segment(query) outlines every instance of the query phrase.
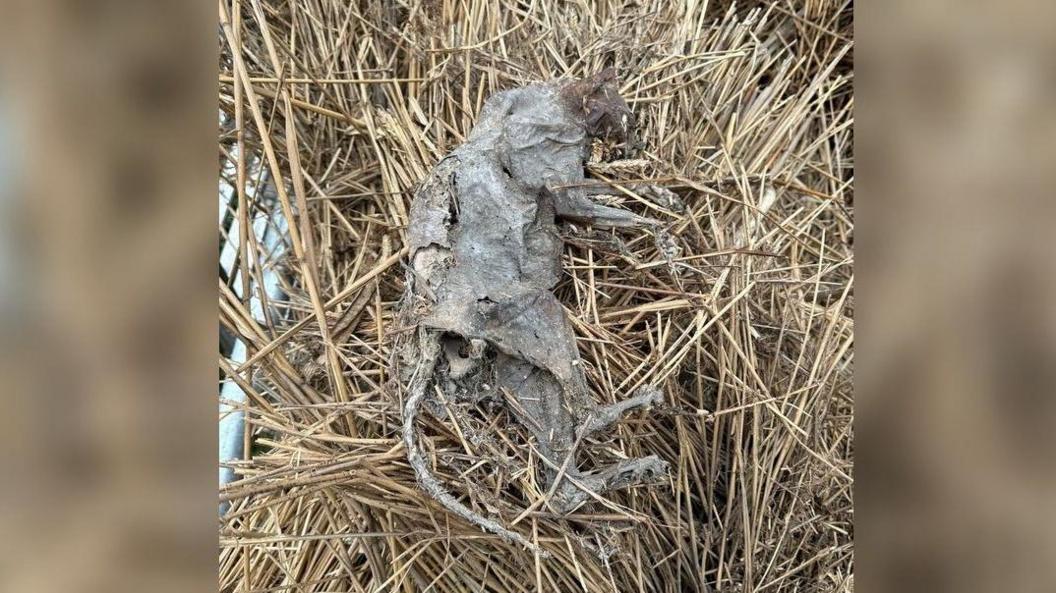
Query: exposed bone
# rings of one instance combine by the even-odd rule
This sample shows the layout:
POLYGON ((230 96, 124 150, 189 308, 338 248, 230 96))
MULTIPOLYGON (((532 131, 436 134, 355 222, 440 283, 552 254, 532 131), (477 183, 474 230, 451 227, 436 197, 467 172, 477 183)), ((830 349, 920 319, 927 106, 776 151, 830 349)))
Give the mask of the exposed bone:
POLYGON ((600 226, 623 227, 656 223, 629 212, 592 203, 583 189, 584 163, 593 137, 628 141, 633 128, 633 116, 616 92, 611 70, 591 79, 539 84, 497 93, 487 100, 468 141, 442 160, 419 187, 412 204, 408 232, 411 265, 401 309, 402 322, 417 329, 400 344, 399 354, 409 394, 404 410, 404 439, 409 460, 424 490, 449 509, 482 528, 510 541, 538 550, 534 544, 494 520, 479 515, 450 494, 431 472, 417 440, 415 422, 421 405, 434 385, 473 389, 469 381, 485 364, 498 389, 509 391, 517 401, 511 411, 533 435, 546 462, 542 477, 554 495, 550 505, 563 513, 606 491, 656 479, 666 473, 666 463, 654 456, 624 461, 590 474, 580 472, 575 461, 578 437, 609 427, 630 411, 659 402, 663 394, 651 387, 626 400, 600 408, 590 397, 571 326, 552 290, 561 276, 560 256, 562 245, 555 219, 560 215, 600 226))

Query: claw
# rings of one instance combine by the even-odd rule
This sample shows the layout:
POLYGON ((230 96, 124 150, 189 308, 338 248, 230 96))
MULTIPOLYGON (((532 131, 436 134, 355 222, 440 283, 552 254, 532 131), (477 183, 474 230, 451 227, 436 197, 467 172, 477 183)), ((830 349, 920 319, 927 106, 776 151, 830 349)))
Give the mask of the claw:
POLYGON ((591 493, 599 495, 609 491, 653 481, 667 475, 668 463, 653 454, 646 457, 619 461, 600 471, 588 474, 572 475, 573 480, 563 480, 552 502, 556 511, 562 513, 568 513, 591 498, 591 493))
POLYGON ((641 387, 637 392, 636 395, 616 403, 598 408, 583 424, 580 430, 587 435, 603 430, 620 420, 623 416, 632 411, 643 408, 647 408, 658 403, 663 400, 663 392, 658 388, 651 385, 641 387))

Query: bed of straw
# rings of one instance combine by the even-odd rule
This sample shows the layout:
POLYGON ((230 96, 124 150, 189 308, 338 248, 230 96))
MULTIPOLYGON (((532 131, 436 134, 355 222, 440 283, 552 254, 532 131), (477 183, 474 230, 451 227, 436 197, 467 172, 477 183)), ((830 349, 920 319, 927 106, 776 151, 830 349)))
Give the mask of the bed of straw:
POLYGON ((853 591, 853 41, 850 0, 760 3, 579 0, 420 1, 220 0, 220 186, 234 192, 220 237, 239 246, 234 273, 220 272, 220 325, 248 346, 248 361, 220 360, 220 382, 236 382, 247 395, 244 459, 231 463, 238 477, 219 492, 228 509, 219 519, 220 591, 648 592, 853 591), (501 540, 448 513, 418 487, 401 442, 401 391, 390 370, 396 306, 404 288, 406 221, 415 186, 441 157, 462 142, 490 93, 536 81, 590 76, 612 65, 636 117, 641 150, 630 156, 598 145, 586 174, 612 188, 594 199, 661 221, 662 229, 601 230, 564 223, 564 278, 556 291, 573 324, 594 398, 600 403, 618 402, 646 383, 662 386, 666 400, 648 413, 635 414, 587 447, 583 467, 655 453, 671 464, 667 479, 610 493, 564 517, 547 508, 532 439, 506 410, 455 402, 421 421, 423 445, 438 477, 468 506, 518 532, 550 553, 548 558, 501 540), (264 245, 252 231, 254 223, 283 238, 279 246, 264 245), (266 278, 277 279, 282 298, 268 295, 266 278))

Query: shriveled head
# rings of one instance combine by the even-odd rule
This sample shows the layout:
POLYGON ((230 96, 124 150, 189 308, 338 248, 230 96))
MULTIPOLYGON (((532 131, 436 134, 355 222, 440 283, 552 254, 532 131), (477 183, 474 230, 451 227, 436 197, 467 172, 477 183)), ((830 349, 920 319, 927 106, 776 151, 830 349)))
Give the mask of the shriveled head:
POLYGON ((565 85, 561 92, 569 108, 582 115, 587 133, 593 137, 621 142, 628 146, 634 145, 634 117, 626 102, 619 94, 617 86, 615 69, 610 67, 603 70, 594 76, 571 82, 565 85))

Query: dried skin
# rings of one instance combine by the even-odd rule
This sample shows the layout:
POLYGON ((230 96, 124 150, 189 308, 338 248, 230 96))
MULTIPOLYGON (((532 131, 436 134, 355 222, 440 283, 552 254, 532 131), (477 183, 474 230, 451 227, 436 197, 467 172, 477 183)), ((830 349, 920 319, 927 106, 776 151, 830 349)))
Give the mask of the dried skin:
POLYGON ((467 142, 442 160, 422 183, 412 204, 408 233, 411 265, 402 313, 404 321, 416 328, 412 338, 401 345, 400 354, 409 393, 404 412, 404 436, 410 461, 424 489, 446 507, 488 531, 533 548, 522 536, 460 504, 431 473, 417 442, 415 419, 425 398, 435 387, 479 397, 481 389, 503 389, 514 397, 513 415, 533 434, 546 461, 543 471, 552 507, 563 513, 608 490, 654 479, 666 472, 666 464, 655 456, 623 461, 589 475, 577 469, 575 448, 582 437, 610 426, 628 412, 660 401, 662 394, 652 386, 618 403, 600 408, 591 399, 570 323, 552 291, 561 277, 561 242, 555 221, 560 216, 602 226, 634 226, 651 222, 628 212, 592 203, 581 188, 589 142, 596 136, 628 140, 631 123, 630 111, 614 89, 611 71, 592 79, 541 84, 501 92, 488 99, 467 142))

